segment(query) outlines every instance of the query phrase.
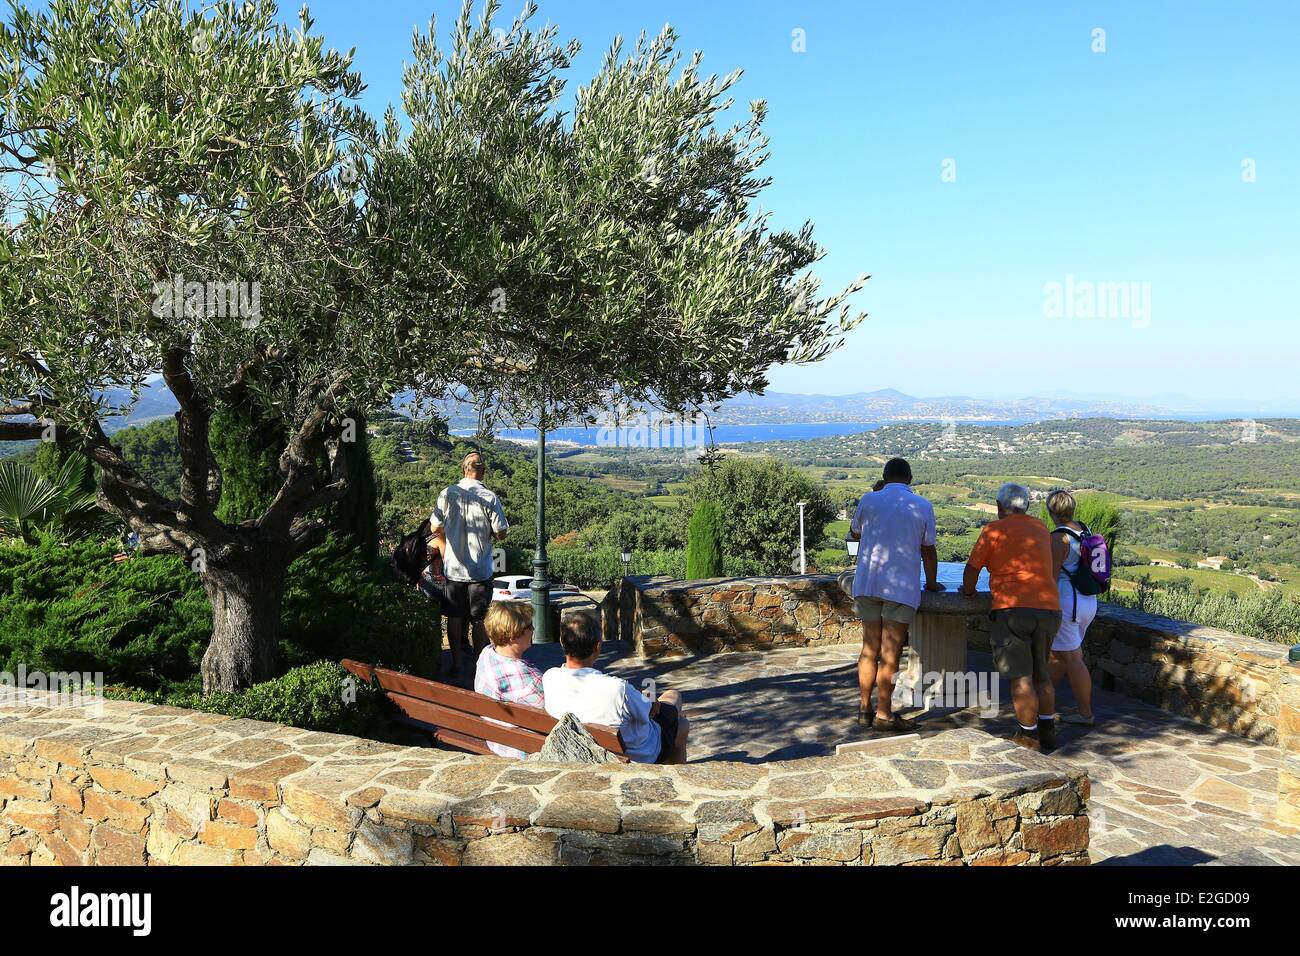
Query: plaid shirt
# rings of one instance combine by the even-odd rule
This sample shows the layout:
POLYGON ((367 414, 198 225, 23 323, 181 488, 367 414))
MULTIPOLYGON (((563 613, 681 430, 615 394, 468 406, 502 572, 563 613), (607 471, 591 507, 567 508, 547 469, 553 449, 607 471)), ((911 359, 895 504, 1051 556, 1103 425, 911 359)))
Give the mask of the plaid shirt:
MULTIPOLYGON (((539 708, 543 708, 544 700, 541 673, 525 661, 504 656, 489 645, 482 652, 477 660, 474 688, 476 692, 498 701, 524 704, 539 708)), ((521 760, 526 756, 525 752, 494 742, 488 742, 489 749, 501 756, 521 760)), ((500 721, 491 721, 505 726, 512 726, 500 721)))

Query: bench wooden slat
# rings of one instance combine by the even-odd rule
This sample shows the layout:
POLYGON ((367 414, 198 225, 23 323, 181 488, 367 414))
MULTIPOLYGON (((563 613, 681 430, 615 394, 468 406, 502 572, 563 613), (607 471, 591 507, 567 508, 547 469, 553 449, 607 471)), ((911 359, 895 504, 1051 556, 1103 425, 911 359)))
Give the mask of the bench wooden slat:
POLYGON ((435 739, 442 743, 448 744, 467 751, 484 755, 494 755, 484 740, 444 729, 437 729, 434 733, 435 739))
MULTIPOLYGON (((544 736, 553 729, 557 721, 542 709, 516 703, 497 701, 480 694, 442 683, 350 660, 343 660, 342 665, 349 671, 367 682, 374 681, 391 696, 395 694, 437 705, 448 710, 476 717, 488 717, 504 721, 524 730, 534 731, 544 736)), ((617 730, 597 724, 585 724, 586 728, 598 745, 617 755, 624 756, 623 744, 617 730)), ((494 737, 489 739, 530 752, 536 751, 494 737)))
MULTIPOLYGON (((522 704, 498 701, 477 693, 426 679, 381 668, 369 668, 381 689, 468 713, 503 720, 520 727, 546 734, 554 727, 556 720, 543 710, 522 704)), ((344 667, 356 662, 344 662, 344 667)), ((364 668, 369 665, 357 665, 364 668)))
POLYGON ((487 755, 493 754, 486 741, 479 738, 440 728, 420 720, 408 717, 399 713, 394 715, 394 721, 424 733, 434 741, 444 743, 472 753, 487 755))
MULTIPOLYGON (((341 666, 368 683, 376 683, 399 708, 415 721, 450 730, 477 740, 487 739, 531 753, 536 752, 557 721, 543 710, 522 704, 497 701, 480 694, 445 684, 352 660, 343 660, 341 666), (513 727, 500 727, 482 718, 492 718, 509 723, 513 727), (412 706, 421 703, 436 707, 436 711, 412 706), (511 732, 511 739, 504 739, 498 734, 502 731, 511 732)), ((586 723, 586 728, 598 745, 620 757, 626 757, 618 730, 600 725, 586 723)))
POLYGON ((402 714, 435 726, 485 740, 496 742, 529 753, 540 751, 546 736, 516 727, 506 727, 495 724, 480 717, 405 695, 391 692, 387 695, 402 714))

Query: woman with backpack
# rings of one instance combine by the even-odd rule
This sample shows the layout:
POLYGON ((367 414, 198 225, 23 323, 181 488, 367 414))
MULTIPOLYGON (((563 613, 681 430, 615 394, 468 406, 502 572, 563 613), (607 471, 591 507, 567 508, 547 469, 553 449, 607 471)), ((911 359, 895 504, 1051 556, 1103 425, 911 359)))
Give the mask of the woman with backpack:
POLYGON ((1099 594, 1107 588, 1110 570, 1110 558, 1104 538, 1094 534, 1083 524, 1075 520, 1076 499, 1066 490, 1057 490, 1048 497, 1046 506, 1054 528, 1051 535, 1053 568, 1058 587, 1061 611, 1061 624, 1051 646, 1048 663, 1053 686, 1066 676, 1078 708, 1077 714, 1062 716, 1064 722, 1089 726, 1093 725, 1091 676, 1083 659, 1082 644, 1087 631, 1097 612, 1099 594))

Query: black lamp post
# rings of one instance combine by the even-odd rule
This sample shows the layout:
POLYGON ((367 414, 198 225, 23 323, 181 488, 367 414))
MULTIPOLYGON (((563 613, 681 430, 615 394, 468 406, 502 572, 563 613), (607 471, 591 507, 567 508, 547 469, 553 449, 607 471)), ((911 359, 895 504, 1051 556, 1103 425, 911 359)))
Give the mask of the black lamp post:
POLYGON ((555 639, 549 628, 549 582, 547 572, 549 564, 546 552, 545 513, 545 435, 544 422, 539 419, 538 428, 536 513, 536 542, 533 563, 534 574, 531 582, 533 613, 534 643, 552 643, 555 639))
POLYGON ((631 547, 625 544, 620 546, 620 558, 623 565, 623 569, 624 577, 628 576, 629 568, 632 557, 631 547))

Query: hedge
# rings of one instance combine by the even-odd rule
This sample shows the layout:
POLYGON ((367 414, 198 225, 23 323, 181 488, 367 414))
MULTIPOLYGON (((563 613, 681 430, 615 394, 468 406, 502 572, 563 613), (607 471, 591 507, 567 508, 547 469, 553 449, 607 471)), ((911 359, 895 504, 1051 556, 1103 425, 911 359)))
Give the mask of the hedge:
MULTIPOLYGON (((103 672, 107 683, 160 691, 188 687, 195 677, 211 631, 211 610, 200 580, 176 556, 137 556, 115 563, 114 544, 88 541, 64 546, 47 540, 35 546, 0 545, 0 668, 13 672, 22 663, 29 670, 103 672)), ((285 670, 320 660, 336 661, 349 656, 426 676, 436 676, 441 636, 437 607, 361 561, 345 547, 333 541, 291 565, 282 611, 280 666, 285 670)))
MULTIPOLYGON (((686 554, 684 550, 641 551, 633 553, 629 569, 625 572, 620 553, 615 549, 596 549, 557 547, 548 550, 550 579, 554 582, 589 588, 607 587, 626 573, 634 575, 664 575, 678 580, 686 578, 686 554)), ((761 562, 753 559, 735 558, 728 556, 724 558, 723 574, 730 576, 752 576, 765 574, 761 562)))
POLYGON ((165 692, 113 687, 105 688, 105 697, 173 706, 236 717, 267 721, 305 729, 371 737, 389 737, 392 731, 385 709, 383 694, 369 685, 358 681, 338 664, 331 661, 318 661, 307 665, 291 669, 281 676, 258 684, 242 692, 202 695, 197 686, 165 692))

